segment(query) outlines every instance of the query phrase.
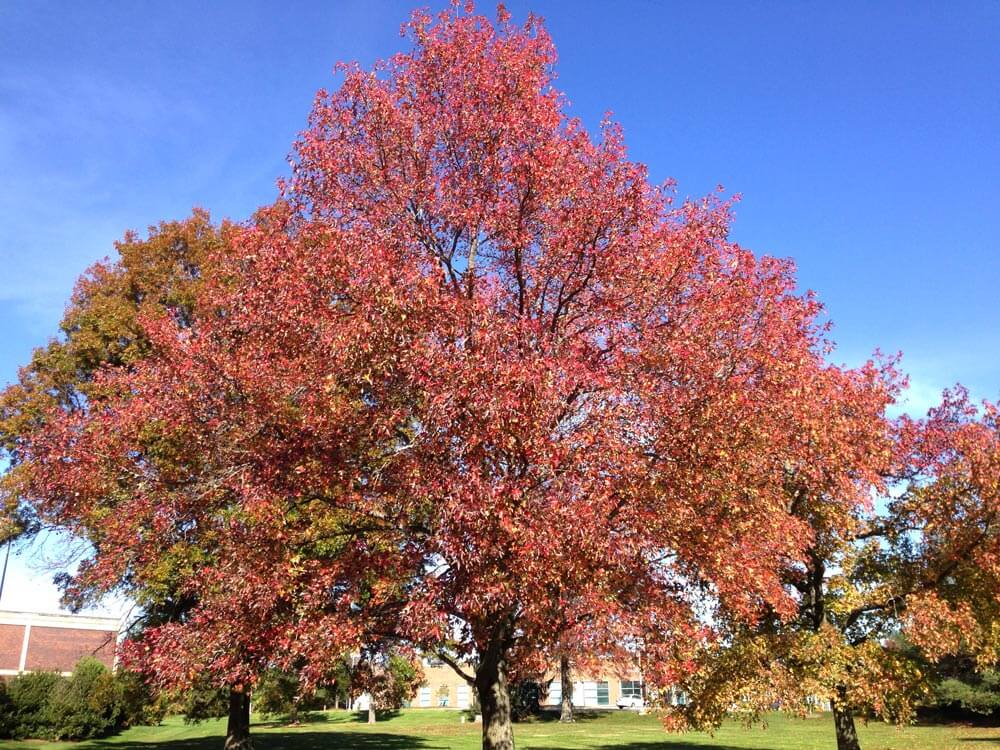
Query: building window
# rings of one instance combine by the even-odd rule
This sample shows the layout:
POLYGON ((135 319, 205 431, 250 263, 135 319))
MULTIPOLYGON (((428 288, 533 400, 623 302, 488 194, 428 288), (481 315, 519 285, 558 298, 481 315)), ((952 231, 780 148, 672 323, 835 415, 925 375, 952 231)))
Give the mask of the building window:
POLYGON ((609 683, 605 681, 597 683, 597 706, 606 706, 610 705, 609 692, 609 683))
POLYGON ((623 680, 620 682, 621 694, 622 697, 637 698, 642 698, 642 681, 638 680, 623 680))
POLYGON ((550 705, 557 705, 561 703, 562 696, 561 681, 552 681, 549 685, 548 696, 550 705))

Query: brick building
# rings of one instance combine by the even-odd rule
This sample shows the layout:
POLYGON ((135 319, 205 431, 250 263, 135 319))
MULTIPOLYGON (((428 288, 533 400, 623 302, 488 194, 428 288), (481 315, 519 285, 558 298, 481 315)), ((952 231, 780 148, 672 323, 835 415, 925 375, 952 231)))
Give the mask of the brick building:
POLYGON ((115 662, 115 648, 120 627, 119 618, 83 616, 64 614, 42 614, 26 612, 0 611, 0 676, 9 676, 32 671, 53 671, 68 674, 83 656, 95 656, 111 669, 115 662))

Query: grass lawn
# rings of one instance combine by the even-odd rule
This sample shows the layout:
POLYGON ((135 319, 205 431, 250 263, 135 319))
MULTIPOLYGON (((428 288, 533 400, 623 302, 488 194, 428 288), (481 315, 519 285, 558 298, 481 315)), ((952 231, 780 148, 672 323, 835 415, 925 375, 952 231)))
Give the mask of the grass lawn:
MULTIPOLYGON (((700 733, 666 735, 655 717, 623 712, 583 714, 574 725, 562 725, 553 719, 535 720, 515 725, 515 740, 519 750, 545 749, 552 750, 598 749, 653 750, 836 750, 830 714, 803 720, 771 715, 767 727, 747 730, 733 723, 725 726, 713 736, 700 733)), ((310 715, 313 720, 295 728, 264 722, 253 727, 257 750, 477 750, 480 746, 480 725, 460 723, 460 713, 453 711, 424 709, 403 711, 372 726, 360 722, 357 714, 339 711, 310 715)), ((211 721, 188 726, 178 718, 171 718, 159 727, 137 727, 110 739, 80 743, 0 742, 5 750, 221 750, 224 721, 211 721)), ((879 723, 859 726, 863 750, 1000 750, 1000 728, 949 726, 919 726, 899 729, 879 723)))

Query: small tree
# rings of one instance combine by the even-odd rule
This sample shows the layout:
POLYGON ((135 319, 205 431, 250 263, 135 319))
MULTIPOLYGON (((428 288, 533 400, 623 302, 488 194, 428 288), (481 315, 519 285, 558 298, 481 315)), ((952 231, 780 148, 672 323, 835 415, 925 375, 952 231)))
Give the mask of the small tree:
POLYGON ((446 705, 449 697, 449 689, 447 684, 440 684, 436 692, 437 705, 440 706, 446 705))
POLYGON ((368 712, 368 723, 375 723, 378 711, 396 710, 414 697, 418 688, 424 682, 424 674, 419 661, 412 653, 401 652, 393 650, 383 651, 369 648, 365 650, 353 670, 352 684, 369 695, 368 712))
POLYGON ((335 660, 333 668, 327 679, 328 685, 327 690, 334 703, 334 708, 339 708, 343 703, 343 708, 349 708, 353 697, 356 692, 352 682, 352 666, 350 658, 341 657, 335 660))
POLYGON ((735 706, 752 720, 776 701, 793 710, 806 711, 812 697, 828 698, 833 707, 838 750, 860 750, 853 714, 863 712, 901 723, 912 718, 915 706, 930 696, 934 669, 924 668, 923 657, 934 661, 953 653, 975 654, 984 666, 995 663, 1000 642, 1000 528, 1000 439, 994 406, 987 404, 981 413, 970 404, 963 390, 946 393, 943 403, 920 422, 905 418, 893 423, 883 415, 898 386, 892 369, 869 369, 867 378, 856 379, 832 370, 813 386, 814 399, 840 406, 803 425, 813 459, 807 464, 788 467, 789 508, 811 526, 811 541, 805 562, 790 564, 785 581, 798 592, 799 611, 793 618, 768 617, 753 627, 734 627, 727 639, 708 646, 702 655, 703 668, 681 682, 693 700, 676 714, 687 725, 708 726, 735 706), (920 647, 920 651, 900 647, 899 633, 920 647), (865 499, 880 491, 884 499, 875 504, 865 499), (853 495, 859 503, 842 502, 853 495))

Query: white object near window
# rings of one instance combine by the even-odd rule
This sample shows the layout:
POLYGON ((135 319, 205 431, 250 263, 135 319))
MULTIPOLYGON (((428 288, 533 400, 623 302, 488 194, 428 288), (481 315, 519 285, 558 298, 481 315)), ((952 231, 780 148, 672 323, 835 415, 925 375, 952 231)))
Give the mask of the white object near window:
POLYGON ((642 698, 642 682, 638 680, 621 680, 620 685, 621 696, 625 697, 642 698))
POLYGON ((457 707, 461 709, 465 709, 469 708, 471 704, 470 699, 470 687, 466 684, 461 684, 457 686, 457 707))
POLYGON ((419 703, 420 707, 431 707, 431 687, 422 687, 419 691, 419 703))

